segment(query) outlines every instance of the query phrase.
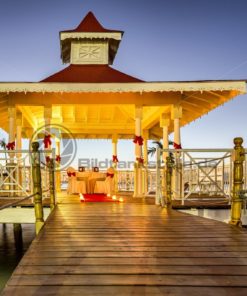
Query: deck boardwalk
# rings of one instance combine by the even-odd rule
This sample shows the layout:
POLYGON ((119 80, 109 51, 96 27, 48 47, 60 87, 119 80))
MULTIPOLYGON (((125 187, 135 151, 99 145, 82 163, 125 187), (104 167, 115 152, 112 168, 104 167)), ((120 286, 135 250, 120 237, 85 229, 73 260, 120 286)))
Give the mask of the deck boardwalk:
POLYGON ((184 295, 247 295, 247 232, 243 229, 239 229, 223 223, 178 212, 174 210, 162 209, 156 206, 143 203, 92 203, 80 204, 74 198, 59 204, 48 220, 44 228, 34 241, 16 269, 3 292, 3 295, 99 295, 184 295))

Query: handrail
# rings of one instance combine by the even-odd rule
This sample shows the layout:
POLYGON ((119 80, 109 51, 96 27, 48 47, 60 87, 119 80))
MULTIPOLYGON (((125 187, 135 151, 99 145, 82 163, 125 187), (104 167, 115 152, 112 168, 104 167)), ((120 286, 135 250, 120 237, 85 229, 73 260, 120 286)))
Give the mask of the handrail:
MULTIPOLYGON (((20 200, 16 201, 12 203, 10 203, 0 207, 0 210, 2 210, 12 206, 14 206, 20 203, 21 202, 22 202, 29 199, 30 198, 34 197, 37 193, 38 194, 38 193, 39 192, 35 193, 28 196, 20 200)), ((46 190, 41 192, 44 193, 50 191, 50 189, 48 189, 46 190)))
MULTIPOLYGON (((20 153, 24 154, 25 153, 33 153, 32 151, 27 149, 21 150, 22 149, 10 150, 4 150, 2 149, 1 148, 0 153, 20 153)), ((54 151, 52 150, 39 150, 40 154, 41 152, 46 153, 51 153, 54 151)))
MULTIPOLYGON (((223 148, 211 148, 205 149, 207 148, 202 149, 198 149, 192 148, 194 149, 160 149, 161 152, 200 152, 198 153, 203 152, 231 152, 235 149, 226 148, 225 149, 223 148)), ((245 149, 246 150, 247 152, 247 149, 245 149)))
POLYGON ((12 206, 14 206, 20 203, 21 202, 22 202, 29 199, 29 198, 33 197, 37 194, 39 193, 35 193, 22 199, 14 202, 12 203, 10 203, 0 207, 0 211, 1 210, 8 208, 12 206))

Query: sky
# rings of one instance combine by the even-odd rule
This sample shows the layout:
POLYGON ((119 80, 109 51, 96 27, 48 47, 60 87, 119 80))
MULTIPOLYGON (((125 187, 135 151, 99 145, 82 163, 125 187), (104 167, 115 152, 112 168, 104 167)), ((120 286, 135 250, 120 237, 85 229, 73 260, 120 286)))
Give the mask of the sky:
MULTIPOLYGON (((125 31, 119 50, 113 65, 114 68, 147 81, 169 81, 247 79, 247 41, 246 37, 247 19, 246 15, 247 7, 247 0, 154 0, 150 1, 140 0, 33 0, 0 0, 0 81, 39 81, 65 67, 60 58, 59 31, 75 28, 89 11, 93 11, 96 16, 103 26, 107 28, 125 31)), ((241 136, 247 143, 247 95, 242 95, 211 112, 207 115, 181 129, 183 148, 230 148, 234 137, 241 136)), ((78 157, 100 158, 111 157, 111 141, 100 141, 100 148, 94 140, 79 141, 78 157)), ((120 141, 118 153, 120 159, 132 159, 134 154, 133 143, 129 141, 120 141)), ((1 132, 0 137, 5 136, 1 132)))

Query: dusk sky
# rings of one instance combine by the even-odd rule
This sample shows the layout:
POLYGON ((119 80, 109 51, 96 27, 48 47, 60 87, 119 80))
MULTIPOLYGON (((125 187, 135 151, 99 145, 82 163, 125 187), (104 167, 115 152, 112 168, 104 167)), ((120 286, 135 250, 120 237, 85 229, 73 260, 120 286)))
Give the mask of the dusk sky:
MULTIPOLYGON (((247 43, 246 39, 247 21, 246 13, 247 9, 247 0, 154 0, 150 1, 140 0, 59 0, 0 0, 0 81, 39 81, 64 67, 60 58, 59 31, 75 28, 89 11, 93 11, 96 16, 103 26, 110 29, 117 29, 125 31, 113 67, 119 70, 147 81, 171 81, 247 79, 247 43)), ((232 147, 232 139, 237 136, 242 136, 247 144, 247 95, 242 95, 182 129, 182 146, 186 148, 197 148, 232 147)), ((100 152, 95 146, 95 140, 80 141, 79 147, 83 147, 83 153, 77 157, 111 157, 111 141, 101 141, 100 152)), ((133 142, 121 141, 119 147, 119 159, 131 159, 133 154, 133 142)))

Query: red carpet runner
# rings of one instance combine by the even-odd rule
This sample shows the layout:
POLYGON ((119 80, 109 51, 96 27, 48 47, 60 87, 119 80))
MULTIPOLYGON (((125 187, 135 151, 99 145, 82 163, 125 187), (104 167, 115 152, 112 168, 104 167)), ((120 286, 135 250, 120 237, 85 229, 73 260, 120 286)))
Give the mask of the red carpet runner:
POLYGON ((112 199, 112 197, 108 197, 106 194, 83 194, 84 201, 82 198, 81 201, 82 202, 119 202, 118 198, 117 200, 112 199))

